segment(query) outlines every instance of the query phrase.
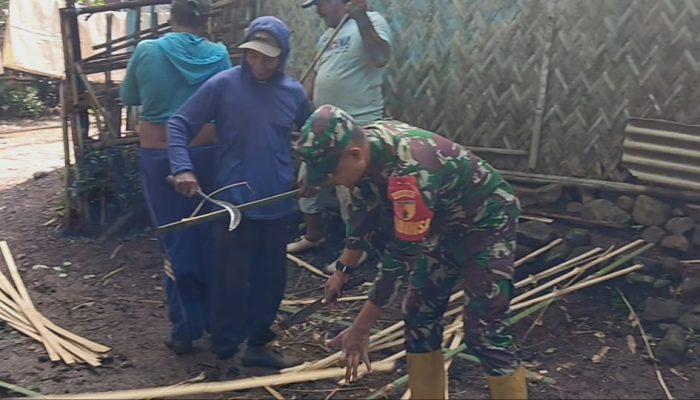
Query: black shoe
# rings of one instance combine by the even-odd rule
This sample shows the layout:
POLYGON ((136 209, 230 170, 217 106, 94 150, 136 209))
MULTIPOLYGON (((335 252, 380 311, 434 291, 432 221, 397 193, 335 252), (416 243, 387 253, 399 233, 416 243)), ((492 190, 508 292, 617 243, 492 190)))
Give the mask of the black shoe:
POLYGON ((245 375, 238 366, 236 361, 232 358, 222 359, 217 357, 216 364, 216 368, 217 380, 221 381, 230 380, 240 379, 245 377, 245 375))
POLYGON ((172 338, 164 341, 164 344, 173 352, 178 355, 182 355, 194 353, 196 349, 193 345, 192 341, 172 338))
POLYGON ((258 347, 248 347, 245 352, 242 358, 242 364, 245 366, 252 366, 264 368, 277 369, 277 370, 291 367, 295 365, 295 364, 287 359, 276 351, 264 346, 258 347))

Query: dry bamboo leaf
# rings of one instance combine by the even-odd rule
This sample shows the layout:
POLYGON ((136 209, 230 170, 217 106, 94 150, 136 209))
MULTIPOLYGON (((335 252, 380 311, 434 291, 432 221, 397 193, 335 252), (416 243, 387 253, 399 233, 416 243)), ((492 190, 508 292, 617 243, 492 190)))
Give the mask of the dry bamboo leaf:
POLYGON ((553 347, 549 347, 551 348, 547 348, 544 352, 546 354, 552 354, 556 352, 557 350, 557 348, 553 347))
POLYGON ((593 363, 598 364, 602 362, 605 356, 610 349, 610 347, 608 346, 603 346, 591 359, 593 363))
POLYGON ((598 331, 594 333, 594 336, 599 339, 605 338, 606 337, 605 333, 598 331))
POLYGON ((627 335, 627 345, 629 350, 632 354, 636 354, 636 342, 633 336, 631 335, 627 335))

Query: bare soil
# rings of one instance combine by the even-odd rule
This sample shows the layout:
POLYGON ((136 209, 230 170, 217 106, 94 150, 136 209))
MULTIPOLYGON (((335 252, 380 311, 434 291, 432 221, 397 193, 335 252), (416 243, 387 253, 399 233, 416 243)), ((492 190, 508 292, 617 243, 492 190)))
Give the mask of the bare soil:
MULTIPOLYGON (((38 309, 56 323, 78 334, 111 347, 112 351, 102 367, 69 366, 48 362, 43 346, 0 323, 0 380, 49 394, 142 388, 175 384, 213 371, 214 361, 203 341, 197 354, 180 357, 174 355, 161 344, 169 330, 162 286, 162 258, 153 232, 143 232, 119 239, 104 242, 65 234, 55 211, 60 208, 62 186, 59 166, 63 165, 60 130, 0 135, 0 240, 8 240, 20 267, 22 276, 38 309), (31 178, 33 171, 55 169, 47 176, 37 180, 31 178)), ((530 381, 530 398, 603 399, 611 398, 665 399, 637 330, 628 323, 628 315, 611 286, 600 286, 556 302, 525 340, 524 334, 535 320, 534 315, 514 328, 521 354, 528 368, 555 382, 530 381), (611 348, 602 363, 594 364, 590 359, 603 345, 611 348), (632 335, 638 344, 633 354, 628 348, 626 335, 632 335)), ((337 310, 325 310, 320 315, 337 321, 326 322, 315 319, 282 333, 275 344, 288 354, 304 361, 318 359, 328 354, 322 340, 341 330, 343 321, 349 322, 360 304, 348 304, 337 310)), ((285 398, 325 398, 332 393, 335 398, 359 398, 405 374, 405 364, 399 364, 399 370, 389 375, 374 375, 335 392, 335 382, 320 382, 277 388, 285 398)), ((488 390, 480 368, 458 358, 450 370, 451 398, 488 398, 488 390)), ((662 371, 670 390, 676 398, 699 398, 700 364, 696 353, 691 350, 688 362, 675 368, 677 375, 664 366, 662 371)), ((289 270, 288 298, 319 297, 323 281, 290 263, 289 270)), ((332 259, 339 244, 306 258, 319 267, 332 259)), ((263 389, 217 396, 221 398, 271 398, 263 389)), ((383 325, 399 319, 394 303, 383 325)), ((633 301, 639 301, 641 294, 622 288, 633 301)), ((697 337, 690 335, 691 347, 699 349, 697 337)), ((393 393, 392 398, 400 398, 403 388, 393 393)), ((12 395, 0 389, 0 396, 12 395)), ((289 315, 281 311, 280 318, 289 315)))

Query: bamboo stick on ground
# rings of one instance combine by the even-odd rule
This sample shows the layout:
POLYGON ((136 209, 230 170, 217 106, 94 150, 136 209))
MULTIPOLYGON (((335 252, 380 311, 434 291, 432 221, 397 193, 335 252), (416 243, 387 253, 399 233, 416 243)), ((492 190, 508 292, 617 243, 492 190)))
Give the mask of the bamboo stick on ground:
POLYGON ((626 297, 619 288, 615 288, 630 312, 630 314, 637 325, 639 329, 641 335, 650 358, 654 361, 654 365, 657 379, 665 394, 668 400, 673 400, 674 398, 670 392, 659 368, 653 351, 650 345, 649 341, 642 324, 636 312, 626 297))
MULTIPOLYGON (((55 399, 76 400, 80 399, 99 400, 145 399, 156 396, 168 398, 230 392, 276 385, 281 385, 337 378, 345 376, 345 369, 336 368, 313 371, 303 371, 249 378, 230 381, 198 383, 180 387, 164 387, 104 392, 86 393, 82 394, 45 396, 46 399, 55 399)), ((372 368, 372 372, 391 372, 396 365, 392 362, 375 363, 372 368)), ((360 372, 366 372, 366 368, 361 365, 360 372)))
POLYGON ((0 317, 20 332, 42 343, 46 348, 47 342, 46 336, 41 334, 39 329, 21 306, 21 301, 25 301, 24 296, 28 298, 30 306, 34 310, 36 318, 45 329, 46 334, 51 338, 54 348, 60 351, 60 356, 68 365, 80 361, 85 362, 93 366, 100 366, 98 353, 104 353, 110 350, 108 347, 98 344, 59 327, 35 309, 24 286, 6 242, 0 242, 0 247, 11 274, 17 285, 17 290, 0 271, 0 317))
MULTIPOLYGON (((7 299, 0 296, 0 318, 6 321, 14 328, 35 340, 43 342, 42 337, 38 335, 36 330, 23 315, 18 315, 9 307, 3 302, 7 299)), ((89 364, 93 366, 97 366, 101 365, 98 355, 94 353, 89 349, 82 346, 81 343, 74 343, 59 336, 58 339, 59 344, 68 352, 89 364)), ((73 336, 80 338, 78 335, 73 336)))
POLYGON ((582 267, 577 267, 563 275, 562 275, 543 284, 537 286, 531 290, 516 297, 511 300, 512 303, 515 304, 524 300, 538 293, 554 286, 570 278, 574 278, 575 279, 582 274, 586 272, 587 269, 592 267, 592 264, 588 264, 582 267))
POLYGON ((331 276, 324 273, 320 270, 307 262, 291 254, 287 253, 287 259, 295 263, 300 267, 304 268, 317 275, 325 278, 329 278, 331 276))
MULTIPOLYGON (((44 327, 37 311, 35 310, 28 293, 18 273, 12 254, 6 241, 0 241, 0 248, 11 276, 15 282, 17 298, 14 299, 21 311, 36 329, 38 333, 43 339, 42 341, 51 361, 57 361, 63 358, 69 364, 73 361, 71 357, 64 354, 60 346, 56 343, 55 336, 44 327)), ((6 281, 5 275, 0 272, 0 276, 6 281)), ((14 293, 10 293, 11 297, 15 297, 14 293)))
POLYGON ((18 393, 30 398, 37 397, 41 396, 41 393, 36 392, 29 389, 24 388, 17 385, 11 384, 6 382, 0 381, 0 387, 4 388, 12 392, 18 393))
POLYGON ((515 288, 520 288, 530 284, 534 284, 543 279, 561 272, 578 264, 603 250, 597 247, 572 259, 559 264, 551 268, 528 277, 514 284, 515 288))
POLYGON ((514 263, 514 267, 516 268, 530 261, 543 254, 560 244, 563 243, 563 239, 558 238, 547 245, 533 252, 518 260, 514 263))
MULTIPOLYGON (((591 266, 593 266, 608 260, 627 251, 644 243, 644 240, 638 239, 616 250, 612 251, 597 258, 590 262, 591 266)), ((515 288, 518 288, 528 284, 537 282, 537 280, 560 272, 570 267, 571 265, 564 266, 565 263, 561 264, 560 269, 554 268, 532 277, 526 279, 517 283, 515 288)), ((589 269, 588 264, 584 268, 589 269)))
POLYGON ((644 267, 640 264, 635 265, 622 270, 595 278, 586 280, 561 291, 556 290, 551 293, 521 303, 515 304, 510 307, 510 311, 515 311, 553 298, 557 298, 570 293, 616 278, 641 269, 644 267))

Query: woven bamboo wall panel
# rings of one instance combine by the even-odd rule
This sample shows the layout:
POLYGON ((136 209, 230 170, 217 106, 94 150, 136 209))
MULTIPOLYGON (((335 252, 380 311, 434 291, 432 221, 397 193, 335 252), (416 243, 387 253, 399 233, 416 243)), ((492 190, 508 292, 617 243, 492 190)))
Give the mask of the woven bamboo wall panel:
MULTIPOLYGON (((668 119, 684 123, 700 123, 700 50, 696 38, 700 37, 700 0, 373 0, 370 6, 386 16, 391 25, 394 37, 393 55, 385 85, 387 111, 390 116, 433 130, 467 145, 527 150, 537 123, 538 94, 544 89, 540 153, 537 172, 617 179, 625 121, 631 116, 668 119), (545 80, 540 79, 545 65, 545 80)), ((264 0, 263 13, 280 16, 294 31, 290 71, 297 76, 313 59, 315 42, 324 29, 313 9, 302 10, 297 0, 264 0)), ((526 169, 527 163, 523 157, 488 158, 501 168, 526 169)))

